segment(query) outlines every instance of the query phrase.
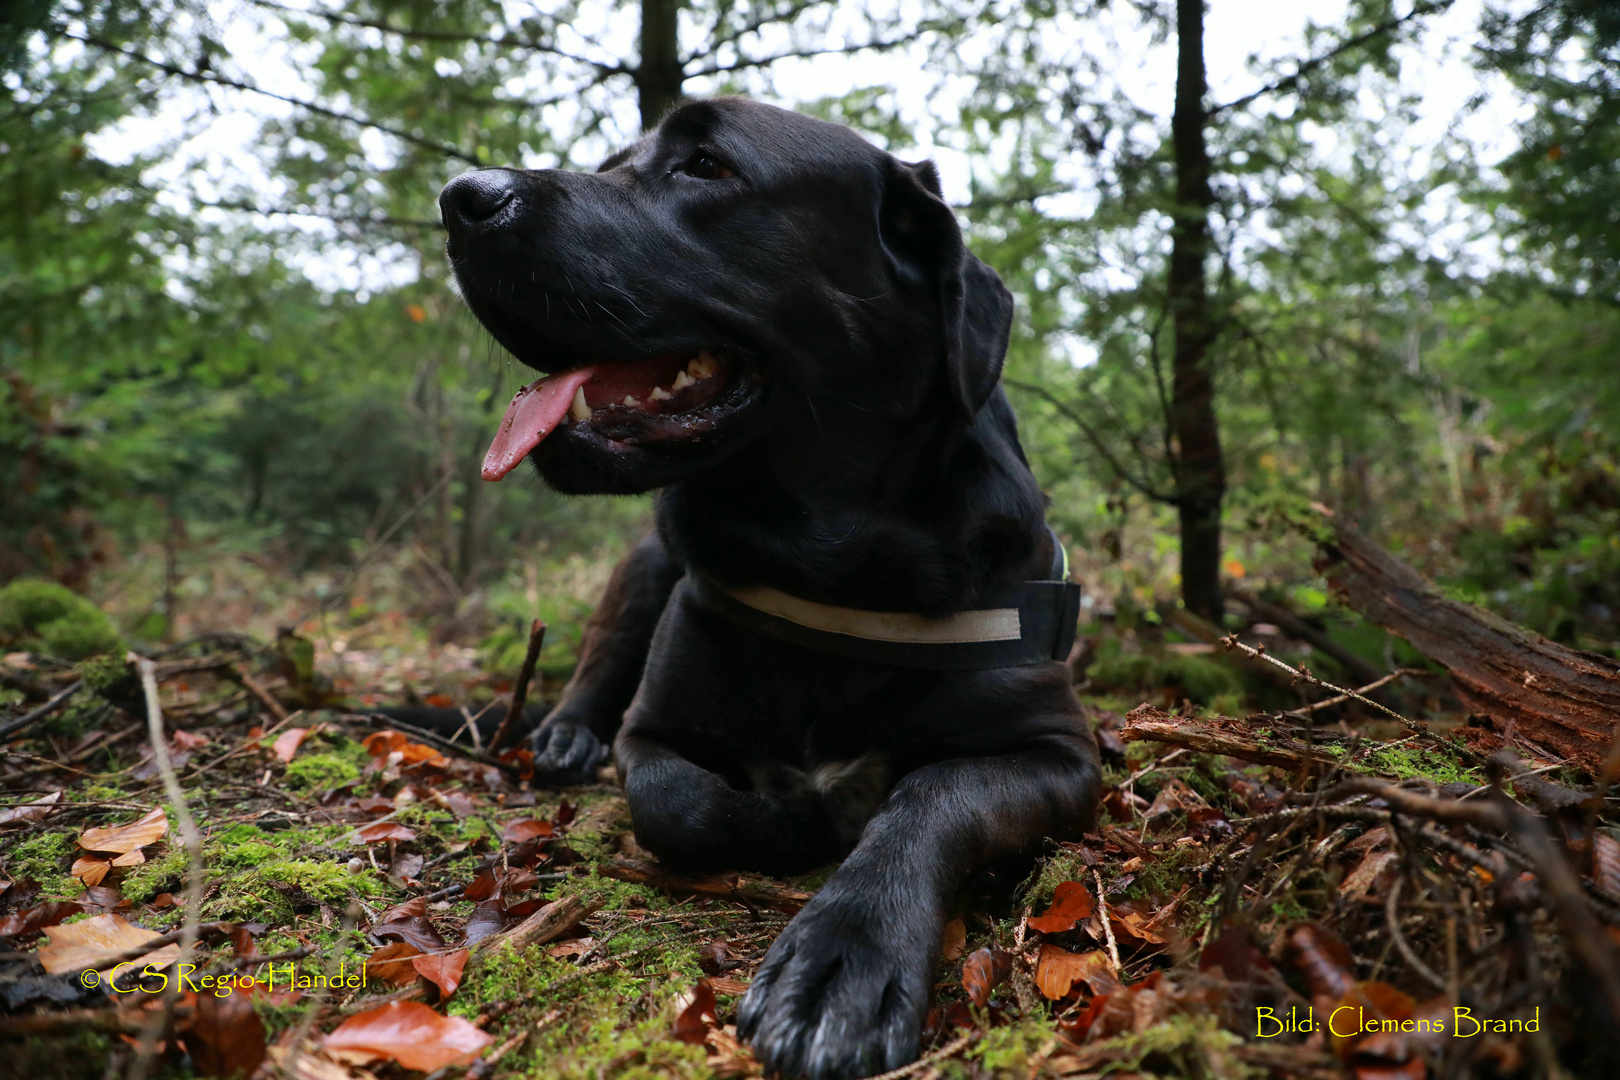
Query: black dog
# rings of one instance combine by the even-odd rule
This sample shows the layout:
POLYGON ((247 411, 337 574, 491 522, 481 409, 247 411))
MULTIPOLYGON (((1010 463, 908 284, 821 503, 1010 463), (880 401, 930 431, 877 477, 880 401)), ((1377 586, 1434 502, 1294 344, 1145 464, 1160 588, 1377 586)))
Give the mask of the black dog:
POLYGON ((612 738, 639 843, 676 867, 793 872, 848 858, 769 950, 740 1009, 740 1028, 768 1069, 791 1075, 856 1078, 914 1059, 947 904, 973 867, 1083 828, 1098 796, 1097 752, 1060 656, 1075 623, 1072 595, 1054 579, 1054 544, 999 381, 1012 303, 997 275, 966 251, 932 164, 905 164, 836 125, 739 99, 688 103, 594 174, 492 168, 458 177, 440 196, 452 265, 465 301, 502 344, 545 376, 517 395, 490 450, 484 476, 496 480, 527 457, 556 490, 575 493, 659 492, 656 531, 618 567, 563 700, 534 734, 540 766, 557 776, 588 771, 612 738))

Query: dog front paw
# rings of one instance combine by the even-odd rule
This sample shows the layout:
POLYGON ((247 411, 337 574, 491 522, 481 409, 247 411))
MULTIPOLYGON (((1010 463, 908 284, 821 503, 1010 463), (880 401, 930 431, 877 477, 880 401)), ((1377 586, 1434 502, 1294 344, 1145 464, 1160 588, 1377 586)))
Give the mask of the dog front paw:
POLYGON ((594 780, 596 770, 606 758, 609 750, 588 727, 564 719, 548 720, 531 734, 530 747, 534 754, 534 771, 537 782, 562 786, 587 784, 594 780))
POLYGON ((824 1080, 853 1080, 901 1067, 916 1058, 928 991, 927 979, 931 953, 919 941, 934 941, 923 927, 887 927, 859 902, 811 903, 774 942, 739 1009, 739 1028, 768 1074, 824 1080))

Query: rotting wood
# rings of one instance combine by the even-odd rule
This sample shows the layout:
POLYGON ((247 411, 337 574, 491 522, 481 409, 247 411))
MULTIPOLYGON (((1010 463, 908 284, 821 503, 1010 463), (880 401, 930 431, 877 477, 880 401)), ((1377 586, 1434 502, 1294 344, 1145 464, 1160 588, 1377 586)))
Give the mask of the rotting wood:
POLYGON ((515 949, 522 949, 548 942, 568 931, 602 907, 602 901, 598 899, 586 899, 576 896, 566 896, 542 907, 507 932, 481 940, 474 947, 474 952, 483 951, 493 945, 506 944, 515 949))
POLYGON ((1117 734, 1125 741, 1152 741, 1284 768, 1295 768, 1307 764, 1336 765, 1338 759, 1284 739, 1261 738, 1258 730, 1244 721, 1225 717, 1192 721, 1169 715, 1151 705, 1143 704, 1130 712, 1117 734))
POLYGON ((1492 725, 1493 735, 1481 749, 1487 751, 1521 739, 1596 774, 1620 726, 1620 663, 1603 656, 1558 644, 1485 610, 1447 598, 1427 578, 1368 538, 1350 523, 1328 513, 1332 539, 1319 541, 1318 568, 1348 605, 1447 669, 1463 706, 1492 725))
POLYGON ((811 899, 813 894, 772 881, 735 874, 721 874, 689 877, 674 874, 653 864, 618 856, 598 867, 602 875, 635 884, 640 884, 672 893, 693 893, 726 898, 751 906, 761 906, 794 914, 811 899))

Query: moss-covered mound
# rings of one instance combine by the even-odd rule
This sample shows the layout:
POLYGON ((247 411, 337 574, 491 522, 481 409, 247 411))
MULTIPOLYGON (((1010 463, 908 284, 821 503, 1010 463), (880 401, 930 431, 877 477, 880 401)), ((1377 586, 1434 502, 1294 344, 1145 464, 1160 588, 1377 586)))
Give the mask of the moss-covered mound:
POLYGON ((25 579, 12 582, 0 589, 0 646, 36 652, 69 659, 78 659, 99 654, 121 652, 124 647, 120 634, 109 617, 93 604, 64 587, 51 582, 25 579))

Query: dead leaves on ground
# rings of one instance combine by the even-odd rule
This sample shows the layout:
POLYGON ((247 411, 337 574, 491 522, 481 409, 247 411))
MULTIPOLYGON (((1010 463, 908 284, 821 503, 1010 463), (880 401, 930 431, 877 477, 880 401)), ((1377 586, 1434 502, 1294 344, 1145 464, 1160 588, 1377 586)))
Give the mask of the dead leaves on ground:
POLYGON ((396 1001, 349 1017, 321 1041, 321 1051, 340 1061, 362 1065, 382 1060, 393 1061, 406 1068, 426 1073, 451 1066, 468 1067, 494 1039, 463 1018, 445 1016, 418 1002, 396 1001))
POLYGON ((99 886, 112 869, 139 865, 145 862, 144 848, 161 840, 167 835, 169 826, 165 809, 158 807, 134 822, 119 826, 87 828, 77 839, 77 845, 88 853, 75 860, 70 873, 87 886, 99 886))
MULTIPOLYGON (((57 974, 109 967, 118 962, 115 958, 163 935, 135 926, 115 913, 104 913, 76 923, 42 928, 50 942, 37 953, 37 960, 48 973, 57 974)), ((160 968, 178 959, 180 954, 179 945, 168 945, 136 957, 133 962, 137 971, 148 964, 160 968)))

